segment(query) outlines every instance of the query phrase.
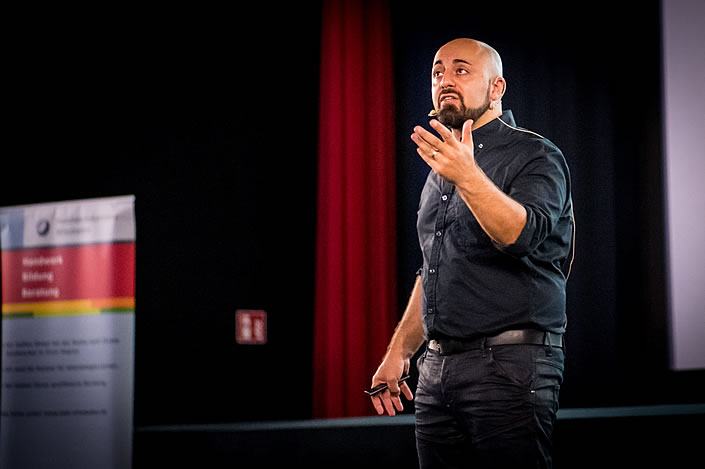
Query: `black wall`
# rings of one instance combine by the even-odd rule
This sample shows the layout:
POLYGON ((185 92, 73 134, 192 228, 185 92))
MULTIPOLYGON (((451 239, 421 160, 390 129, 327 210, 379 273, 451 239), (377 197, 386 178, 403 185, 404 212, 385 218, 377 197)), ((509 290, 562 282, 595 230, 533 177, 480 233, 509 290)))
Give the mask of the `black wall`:
MULTIPOLYGON (((139 425, 310 418, 311 404, 320 4, 306 2, 281 10, 262 5, 245 12, 160 12, 146 18, 136 12, 93 18, 92 22, 48 21, 23 31, 11 61, 11 120, 0 175, 0 206, 133 193, 137 198, 137 309, 135 423, 139 425), (269 313, 268 346, 237 346, 234 337, 234 312, 241 308, 265 309, 269 313)), ((393 1, 395 72, 388 82, 397 99, 399 265, 400 305, 406 302, 420 258, 414 231, 416 206, 427 171, 408 138, 413 125, 426 123, 430 106, 429 66, 436 49, 449 39, 463 35, 487 41, 502 54, 508 86, 504 107, 513 111, 519 124, 549 137, 563 150, 571 169, 577 225, 576 258, 568 289, 568 363, 562 397, 563 407, 688 402, 702 399, 703 374, 668 372, 667 322, 665 309, 661 156, 659 2, 640 3, 638 16, 612 11, 608 2, 573 5, 483 7, 393 1)))
POLYGON ((135 421, 136 425, 285 418, 310 418, 315 226, 320 5, 315 2, 273 10, 265 5, 235 12, 158 12, 146 18, 141 11, 83 21, 48 21, 26 32, 12 68, 11 151, 4 151, 0 175, 0 206, 59 200, 128 194, 136 194, 137 237, 135 421), (237 345, 234 322, 236 309, 265 309, 269 315, 267 346, 237 345))

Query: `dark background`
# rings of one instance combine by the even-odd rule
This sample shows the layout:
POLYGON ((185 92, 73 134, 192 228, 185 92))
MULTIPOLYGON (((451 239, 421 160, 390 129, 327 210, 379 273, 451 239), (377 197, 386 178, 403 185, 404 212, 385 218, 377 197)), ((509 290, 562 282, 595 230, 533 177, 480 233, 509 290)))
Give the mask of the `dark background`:
MULTIPOLYGON (((263 5, 232 13, 213 11, 114 12, 90 15, 83 21, 48 17, 30 23, 13 37, 8 64, 10 112, 0 177, 0 206, 135 193, 137 220, 137 279, 135 425, 298 419, 311 418, 320 14, 320 2, 302 2, 286 7, 263 5), (235 344, 234 318, 236 309, 265 309, 268 313, 268 345, 250 346, 235 344)), ((658 1, 641 2, 638 13, 614 11, 607 1, 571 5, 471 6, 393 1, 392 7, 395 72, 386 83, 396 96, 398 217, 399 303, 405 305, 420 258, 414 228, 418 197, 428 170, 408 138, 414 124, 426 124, 430 101, 430 64, 437 48, 454 37, 473 37, 489 43, 502 54, 508 89, 502 104, 513 111, 518 124, 550 138, 562 149, 571 168, 577 229, 576 257, 568 288, 567 369, 561 399, 562 407, 579 407, 701 402, 704 372, 670 372, 666 305, 663 209, 660 18, 658 1)))

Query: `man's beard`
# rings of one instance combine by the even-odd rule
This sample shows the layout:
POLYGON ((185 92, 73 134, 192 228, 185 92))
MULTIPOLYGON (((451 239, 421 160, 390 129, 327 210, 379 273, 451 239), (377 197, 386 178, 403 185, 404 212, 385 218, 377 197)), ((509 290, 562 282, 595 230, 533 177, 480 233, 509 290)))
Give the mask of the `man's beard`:
POLYGON ((463 102, 463 97, 458 93, 453 93, 458 96, 458 100, 460 104, 460 108, 452 105, 441 107, 437 114, 439 120, 442 124, 451 129, 462 130, 464 122, 470 119, 476 121, 489 109, 491 101, 490 98, 490 90, 488 87, 488 91, 486 101, 481 107, 468 109, 463 102))

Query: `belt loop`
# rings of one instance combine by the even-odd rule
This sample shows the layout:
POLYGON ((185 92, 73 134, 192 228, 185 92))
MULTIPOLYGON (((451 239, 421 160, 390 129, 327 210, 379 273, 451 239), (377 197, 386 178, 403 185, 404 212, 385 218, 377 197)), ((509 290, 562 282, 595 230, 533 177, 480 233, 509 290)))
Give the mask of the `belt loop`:
POLYGON ((552 348, 550 341, 549 332, 544 332, 544 336, 543 343, 545 346, 546 356, 552 356, 553 351, 552 348))
POLYGON ((481 340, 481 353, 482 358, 486 358, 487 356, 487 341, 486 337, 482 337, 481 340))

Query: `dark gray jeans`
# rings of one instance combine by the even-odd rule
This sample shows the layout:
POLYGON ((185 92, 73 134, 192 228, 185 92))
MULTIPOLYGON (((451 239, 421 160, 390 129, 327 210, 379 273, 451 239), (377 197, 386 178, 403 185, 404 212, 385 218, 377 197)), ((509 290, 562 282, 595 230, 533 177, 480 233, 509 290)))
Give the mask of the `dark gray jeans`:
POLYGON ((562 349, 540 345, 502 345, 442 356, 438 351, 428 350, 418 359, 419 379, 415 399, 417 448, 421 469, 436 468, 551 468, 551 436, 557 410, 559 390, 563 378, 564 354, 562 349))

